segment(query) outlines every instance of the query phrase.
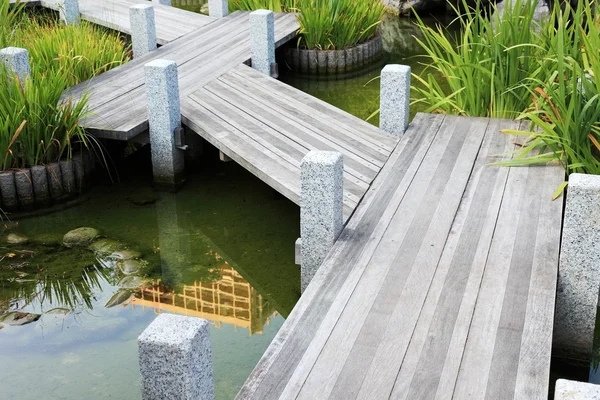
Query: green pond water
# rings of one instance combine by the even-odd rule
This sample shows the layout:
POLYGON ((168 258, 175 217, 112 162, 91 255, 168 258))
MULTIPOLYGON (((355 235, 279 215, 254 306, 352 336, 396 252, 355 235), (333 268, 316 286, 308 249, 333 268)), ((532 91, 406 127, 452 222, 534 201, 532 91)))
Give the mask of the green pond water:
MULTIPOLYGON (((265 350, 299 297, 299 269, 294 264, 294 241, 299 235, 299 213, 297 207, 233 163, 214 162, 193 168, 184 187, 176 194, 154 194, 150 189, 151 175, 139 171, 151 171, 148 151, 142 150, 121 167, 121 184, 97 183, 81 205, 49 215, 23 220, 2 236, 3 243, 9 231, 29 236, 32 242, 26 245, 0 245, 0 315, 13 310, 41 315, 40 320, 21 326, 4 326, 0 331, 0 399, 52 399, 97 398, 132 399, 140 397, 139 374, 136 338, 161 311, 206 317, 212 321, 211 333, 216 397, 222 400, 233 398, 265 350), (66 232, 81 226, 94 227, 112 241, 109 245, 138 251, 145 263, 134 276, 124 276, 110 259, 86 249, 67 249, 59 244, 66 232), (131 202, 151 202, 157 196, 155 204, 137 205, 131 202)), ((209 151, 206 159, 217 160, 217 154, 209 151)))

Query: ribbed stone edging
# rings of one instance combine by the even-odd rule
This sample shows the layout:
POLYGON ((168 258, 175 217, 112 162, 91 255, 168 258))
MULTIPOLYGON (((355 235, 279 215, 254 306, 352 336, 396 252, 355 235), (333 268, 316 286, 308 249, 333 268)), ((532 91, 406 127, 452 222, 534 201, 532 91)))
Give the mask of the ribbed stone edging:
POLYGON ((294 71, 300 73, 306 73, 316 75, 330 75, 343 74, 361 69, 366 66, 380 59, 383 49, 382 38, 380 34, 376 34, 373 38, 354 47, 342 50, 311 50, 299 48, 289 49, 286 55, 286 60, 290 68, 294 71))
POLYGON ((80 153, 74 155, 71 160, 63 160, 45 165, 40 165, 29 168, 9 170, 0 172, 0 206, 3 211, 12 213, 20 211, 27 212, 37 209, 49 207, 54 205, 68 202, 88 188, 90 179, 94 166, 94 158, 88 153, 80 153))

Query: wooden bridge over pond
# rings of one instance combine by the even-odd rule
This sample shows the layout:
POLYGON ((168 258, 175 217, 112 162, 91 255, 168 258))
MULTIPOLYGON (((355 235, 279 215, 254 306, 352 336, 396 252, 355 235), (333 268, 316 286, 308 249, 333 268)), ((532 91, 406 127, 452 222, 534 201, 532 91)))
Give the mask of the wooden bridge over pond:
MULTIPOLYGON (((328 256, 239 394, 238 399, 362 399, 366 398, 423 399, 547 399, 563 199, 551 202, 552 193, 565 177, 558 166, 511 168, 490 167, 488 155, 513 151, 515 144, 499 130, 519 127, 514 121, 418 114, 399 140, 342 111, 243 65, 250 57, 248 14, 239 12, 204 25, 150 53, 72 89, 67 95, 77 97, 88 91, 93 115, 81 123, 98 137, 129 140, 148 129, 144 83, 143 65, 154 59, 172 59, 179 67, 182 123, 297 204, 300 197, 300 159, 311 150, 336 150, 344 156, 344 211, 346 226, 328 256)), ((278 46, 294 37, 298 26, 294 15, 276 14, 275 35, 278 46)))

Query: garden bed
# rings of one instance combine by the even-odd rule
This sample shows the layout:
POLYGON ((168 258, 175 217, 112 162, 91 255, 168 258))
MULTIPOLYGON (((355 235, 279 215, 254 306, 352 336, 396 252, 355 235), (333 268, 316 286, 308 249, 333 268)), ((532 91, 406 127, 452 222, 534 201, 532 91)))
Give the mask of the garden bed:
POLYGON ((286 56, 286 61, 291 70, 298 73, 317 75, 326 75, 333 76, 359 70, 381 59, 383 48, 381 35, 377 34, 365 42, 346 49, 336 50, 326 50, 299 48, 288 49, 286 56))
POLYGON ((0 172, 0 202, 2 209, 7 212, 28 211, 68 202, 82 193, 89 187, 94 165, 94 157, 88 152, 76 154, 72 158, 51 163, 47 165, 40 165, 29 168, 7 170, 0 172))

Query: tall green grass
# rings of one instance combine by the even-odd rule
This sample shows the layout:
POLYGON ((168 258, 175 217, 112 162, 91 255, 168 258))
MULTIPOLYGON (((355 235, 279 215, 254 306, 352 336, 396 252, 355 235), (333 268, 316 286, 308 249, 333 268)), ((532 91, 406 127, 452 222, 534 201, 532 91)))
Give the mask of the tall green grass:
POLYGON ((128 50, 120 36, 84 22, 78 27, 61 25, 57 20, 47 17, 37 17, 20 5, 9 11, 8 0, 0 0, 0 47, 24 47, 30 52, 31 77, 24 82, 4 68, 0 69, 0 142, 0 169, 20 168, 49 163, 65 157, 70 158, 74 149, 90 146, 90 141, 77 122, 87 114, 87 96, 76 104, 69 99, 61 102, 61 96, 65 89, 127 61, 128 50))
POLYGON ((460 24, 460 33, 456 37, 450 34, 440 26, 434 28, 425 25, 417 15, 417 22, 424 39, 414 38, 425 50, 427 59, 426 68, 420 76, 415 76, 416 84, 413 88, 419 98, 416 102, 426 104, 426 112, 438 112, 462 115, 514 118, 530 104, 530 93, 527 86, 523 84, 525 80, 538 77, 541 71, 539 67, 539 45, 542 41, 540 28, 533 18, 536 3, 530 0, 505 0, 505 12, 501 19, 496 12, 492 18, 488 18, 477 1, 477 8, 469 8, 467 2, 463 0, 463 8, 453 8, 457 16, 455 22, 460 24), (447 85, 439 85, 437 78, 441 75, 447 85))
POLYGON ((378 26, 385 12, 383 4, 377 0, 230 0, 230 8, 234 10, 254 10, 262 8, 277 11, 297 12, 300 26, 299 34, 300 38, 298 45, 310 49, 342 49, 354 46, 369 39, 375 35, 378 26))
POLYGON ((417 81, 413 88, 421 98, 415 103, 425 103, 430 111, 464 115, 515 118, 532 122, 528 131, 505 131, 504 133, 525 137, 521 147, 510 161, 501 162, 496 165, 529 165, 539 163, 558 162, 570 173, 600 174, 600 19, 593 0, 580 0, 573 10, 568 3, 561 5, 556 1, 548 20, 539 25, 532 19, 536 2, 529 0, 507 0, 504 17, 487 18, 479 8, 467 9, 456 18, 463 30, 458 38, 452 38, 441 29, 429 29, 418 19, 425 40, 419 41, 429 56, 426 73, 415 77, 417 81), (434 78, 434 73, 440 75, 450 89, 445 89, 434 78))
POLYGON ((531 107, 525 110, 519 118, 531 121, 530 131, 506 131, 507 134, 519 135, 526 138, 525 145, 510 162, 501 163, 501 165, 523 165, 553 161, 558 161, 565 169, 568 174, 575 173, 600 174, 600 17, 595 11, 590 0, 580 1, 576 10, 568 7, 563 11, 556 7, 545 36, 545 56, 540 55, 540 76, 529 79, 526 85, 529 89, 532 101, 531 107))

